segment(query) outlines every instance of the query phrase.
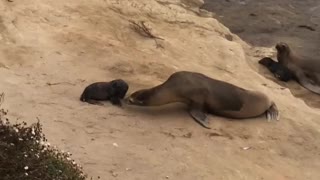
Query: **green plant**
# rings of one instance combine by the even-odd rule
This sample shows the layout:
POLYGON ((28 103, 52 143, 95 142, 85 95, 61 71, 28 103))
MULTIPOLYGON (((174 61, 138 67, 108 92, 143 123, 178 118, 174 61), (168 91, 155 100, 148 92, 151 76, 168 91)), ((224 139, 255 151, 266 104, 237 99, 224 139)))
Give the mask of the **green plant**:
MULTIPOLYGON (((0 179, 3 180, 85 180, 87 176, 82 172, 82 168, 70 158, 71 154, 62 152, 50 145, 42 132, 42 127, 39 121, 29 127, 24 121, 23 123, 11 124, 5 116, 7 115, 7 111, 0 109, 0 179)), ((4 94, 0 94, 0 107, 4 98, 4 94)))

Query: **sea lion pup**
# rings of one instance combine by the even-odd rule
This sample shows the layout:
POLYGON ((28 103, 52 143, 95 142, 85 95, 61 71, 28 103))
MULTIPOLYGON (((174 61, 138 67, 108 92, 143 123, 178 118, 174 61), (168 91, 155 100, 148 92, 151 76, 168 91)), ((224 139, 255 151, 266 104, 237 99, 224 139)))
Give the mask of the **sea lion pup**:
POLYGON ((120 79, 116 79, 109 82, 97 82, 90 85, 86 87, 82 94, 80 98, 81 101, 91 103, 89 104, 94 104, 103 105, 97 101, 110 100, 113 105, 115 105, 122 106, 121 99, 123 99, 128 89, 128 85, 124 80, 120 79))
POLYGON ((200 73, 184 71, 180 71, 172 74, 164 83, 149 89, 138 90, 125 99, 125 102, 130 105, 147 106, 155 106, 164 105, 170 103, 179 102, 187 104, 189 109, 189 113, 193 118, 197 122, 204 127, 210 129, 206 113, 214 114, 226 117, 238 119, 255 117, 264 114, 266 114, 268 120, 275 119, 279 120, 279 113, 277 107, 274 102, 270 100, 267 96, 260 92, 247 90, 228 83, 210 78, 200 73))
POLYGON ((282 81, 286 82, 290 80, 294 79, 294 76, 292 72, 286 67, 277 62, 272 59, 268 57, 265 57, 258 61, 259 63, 260 64, 268 68, 269 71, 278 79, 282 81))
POLYGON ((276 43, 277 56, 278 62, 282 65, 288 68, 294 74, 295 78, 302 86, 311 91, 315 93, 320 94, 320 59, 318 60, 313 59, 301 56, 294 54, 290 48, 287 43, 281 42, 277 44, 276 43))

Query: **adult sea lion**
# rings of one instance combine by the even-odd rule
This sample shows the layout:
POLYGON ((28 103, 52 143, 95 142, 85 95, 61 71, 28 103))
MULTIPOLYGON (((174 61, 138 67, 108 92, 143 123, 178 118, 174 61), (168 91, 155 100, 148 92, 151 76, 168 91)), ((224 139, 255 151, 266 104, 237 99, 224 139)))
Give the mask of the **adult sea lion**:
POLYGON ((320 94, 320 58, 319 60, 313 59, 299 55, 297 55, 292 51, 287 43, 281 42, 276 44, 277 56, 278 62, 282 65, 288 68, 294 75, 296 79, 302 86, 311 91, 315 93, 320 94))
POLYGON ((128 85, 124 80, 120 79, 116 79, 109 82, 98 82, 91 84, 85 88, 80 98, 81 101, 90 103, 91 104, 97 104, 101 105, 102 104, 97 101, 110 100, 113 105, 116 105, 121 106, 121 99, 123 99, 128 89, 128 85))
POLYGON ((260 64, 268 68, 269 71, 278 79, 286 82, 290 80, 294 79, 294 74, 286 67, 282 65, 278 62, 268 57, 265 57, 258 61, 259 63, 260 64))
POLYGON ((279 120, 279 112, 274 102, 269 99, 266 95, 260 92, 247 90, 225 82, 213 79, 200 73, 184 71, 180 71, 172 74, 164 83, 149 89, 138 90, 125 99, 125 102, 130 105, 147 106, 155 106, 164 105, 170 103, 179 102, 187 104, 189 109, 189 113, 193 118, 197 122, 202 126, 210 129, 206 113, 214 114, 226 117, 238 119, 255 117, 264 114, 266 114, 268 120, 275 119, 279 120))

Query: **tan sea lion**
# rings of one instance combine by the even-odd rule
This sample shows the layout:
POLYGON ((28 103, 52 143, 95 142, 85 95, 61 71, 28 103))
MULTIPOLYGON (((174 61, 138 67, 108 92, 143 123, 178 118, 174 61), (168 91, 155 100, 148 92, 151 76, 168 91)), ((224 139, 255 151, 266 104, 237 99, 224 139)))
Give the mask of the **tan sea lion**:
POLYGON ((226 117, 238 119, 255 117, 266 114, 268 120, 275 119, 279 120, 279 112, 274 102, 269 99, 266 95, 260 92, 247 90, 225 82, 213 79, 200 73, 184 71, 180 71, 172 74, 164 83, 149 89, 138 90, 125 99, 125 102, 130 105, 147 106, 158 106, 176 102, 184 103, 188 105, 190 114, 196 122, 205 127, 210 129, 208 122, 206 113, 214 114, 226 117))
POLYGON ((292 71, 294 75, 296 80, 304 87, 309 90, 315 93, 320 94, 320 58, 319 60, 313 59, 299 55, 296 55, 290 48, 287 43, 279 42, 281 43, 276 44, 277 56, 278 62, 282 65, 286 67, 291 71, 292 71))

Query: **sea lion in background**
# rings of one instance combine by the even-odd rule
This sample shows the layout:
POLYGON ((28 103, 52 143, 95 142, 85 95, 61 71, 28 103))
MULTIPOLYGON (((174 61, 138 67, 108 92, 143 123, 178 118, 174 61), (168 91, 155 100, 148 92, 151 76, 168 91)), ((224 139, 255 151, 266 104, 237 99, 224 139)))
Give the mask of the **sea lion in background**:
POLYGON ((320 94, 320 59, 318 60, 313 59, 301 56, 294 54, 290 48, 287 43, 279 42, 281 43, 276 44, 277 56, 278 62, 282 65, 288 68, 294 74, 295 78, 302 86, 311 91, 315 93, 320 94))
POLYGON ((98 82, 91 84, 85 88, 80 98, 81 101, 90 103, 91 104, 96 104, 101 105, 101 103, 97 101, 103 101, 110 100, 113 105, 115 105, 122 106, 121 101, 124 97, 128 90, 128 85, 124 80, 120 79, 116 79, 109 82, 98 82))
POLYGON ((286 82, 290 80, 294 79, 294 74, 286 67, 277 62, 272 59, 268 57, 265 57, 258 61, 258 62, 268 68, 269 71, 278 79, 282 81, 286 82))
POLYGON ((176 102, 184 103, 188 105, 190 115, 192 116, 194 120, 204 127, 209 128, 210 129, 206 113, 209 113, 226 117, 238 119, 255 117, 266 114, 268 120, 275 119, 279 120, 279 112, 274 102, 269 99, 266 95, 260 92, 247 90, 228 83, 210 78, 200 73, 184 71, 180 71, 172 74, 164 83, 149 89, 138 90, 125 99, 125 102, 130 105, 147 106, 158 106, 176 102))

